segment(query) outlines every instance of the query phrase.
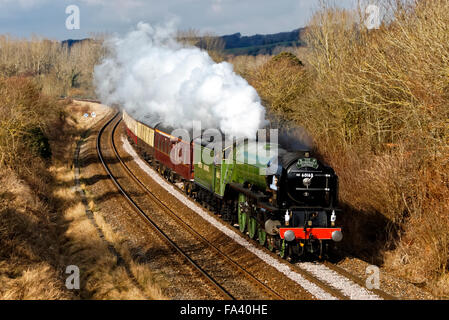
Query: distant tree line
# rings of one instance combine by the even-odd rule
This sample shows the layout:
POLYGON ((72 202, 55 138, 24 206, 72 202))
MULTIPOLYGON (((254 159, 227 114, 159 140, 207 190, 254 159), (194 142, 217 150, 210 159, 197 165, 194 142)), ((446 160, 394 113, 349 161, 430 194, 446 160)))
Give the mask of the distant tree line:
POLYGON ((288 32, 283 32, 274 34, 270 34, 264 35, 258 34, 251 36, 242 36, 241 33, 237 33, 230 35, 221 36, 220 38, 224 41, 225 45, 225 49, 241 48, 258 46, 275 45, 279 43, 291 42, 297 44, 301 44, 301 36, 305 28, 301 28, 288 32))
POLYGON ((0 77, 10 77, 15 76, 28 77, 32 77, 37 84, 41 87, 44 93, 53 96, 66 96, 71 95, 92 97, 94 94, 92 86, 92 73, 95 66, 104 54, 101 37, 72 42, 61 42, 37 37, 33 37, 29 40, 25 39, 18 39, 5 35, 0 35, 0 77))

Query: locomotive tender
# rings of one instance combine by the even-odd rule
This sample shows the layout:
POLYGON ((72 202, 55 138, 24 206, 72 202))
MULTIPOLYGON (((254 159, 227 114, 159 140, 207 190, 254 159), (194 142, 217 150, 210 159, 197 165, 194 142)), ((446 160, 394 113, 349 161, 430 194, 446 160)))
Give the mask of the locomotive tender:
POLYGON ((126 134, 146 161, 150 163, 166 179, 181 186, 185 193, 233 225, 238 225, 239 230, 272 251, 277 250, 282 258, 300 257, 306 253, 312 253, 322 257, 326 252, 329 243, 342 241, 342 229, 336 225, 338 198, 338 178, 333 169, 314 158, 309 151, 288 151, 273 143, 247 140, 235 142, 218 139, 206 131, 202 131, 198 137, 192 137, 192 130, 188 140, 172 135, 173 129, 165 127, 156 119, 144 119, 145 124, 134 119, 123 111, 126 134), (172 161, 174 154, 177 161, 172 161))

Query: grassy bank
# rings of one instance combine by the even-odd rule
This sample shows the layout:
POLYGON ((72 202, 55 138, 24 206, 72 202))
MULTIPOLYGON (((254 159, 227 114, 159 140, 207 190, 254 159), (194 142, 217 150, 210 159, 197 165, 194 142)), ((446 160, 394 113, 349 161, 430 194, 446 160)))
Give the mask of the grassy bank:
POLYGON ((291 120, 306 129, 313 139, 316 150, 337 172, 340 178, 340 195, 344 212, 343 222, 346 229, 345 249, 369 262, 380 264, 415 283, 425 285, 436 294, 448 297, 449 223, 449 121, 449 13, 447 0, 429 1, 415 1, 409 0, 387 5, 383 2, 379 3, 387 14, 380 29, 368 30, 362 22, 367 18, 357 11, 349 11, 325 5, 312 17, 305 36, 308 47, 295 55, 283 54, 267 61, 267 57, 246 58, 240 57, 231 59, 237 70, 256 88, 273 117, 291 120))
POLYGON ((42 93, 41 89, 32 78, 13 77, 0 80, 0 204, 0 299, 163 299, 148 267, 136 263, 121 238, 114 234, 98 214, 94 212, 95 224, 89 219, 80 197, 74 189, 73 157, 76 139, 93 123, 83 123, 76 119, 83 119, 83 113, 93 111, 89 105, 79 105, 50 98, 42 93), (80 290, 71 290, 66 287, 66 267, 74 264, 80 268, 80 290), (111 250, 111 246, 119 252, 122 262, 111 250), (106 236, 106 240, 100 236, 99 230, 106 236))

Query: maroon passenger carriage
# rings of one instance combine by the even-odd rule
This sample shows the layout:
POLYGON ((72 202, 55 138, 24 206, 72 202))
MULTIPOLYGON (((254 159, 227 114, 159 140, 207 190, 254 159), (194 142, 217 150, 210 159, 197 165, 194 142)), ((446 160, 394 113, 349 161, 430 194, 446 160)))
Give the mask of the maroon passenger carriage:
MULTIPOLYGON (((247 233, 251 239, 255 239, 256 233, 260 244, 267 246, 269 250, 279 250, 280 257, 302 256, 305 252, 317 253, 320 258, 326 252, 330 241, 339 242, 343 236, 340 228, 335 225, 338 200, 338 177, 332 169, 310 156, 309 151, 285 151, 277 154, 279 162, 274 173, 267 179, 260 179, 258 170, 255 174, 259 181, 254 180, 253 166, 237 161, 239 151, 248 157, 247 142, 237 146, 235 152, 236 156, 235 165, 231 168, 231 179, 223 190, 229 192, 220 198, 215 196, 216 191, 205 192, 201 180, 202 170, 198 171, 194 182, 193 147, 192 131, 188 132, 188 138, 181 139, 173 128, 163 126, 159 120, 154 118, 146 118, 141 122, 134 119, 124 112, 123 119, 126 125, 126 133, 141 155, 168 180, 175 183, 181 182, 186 194, 201 202, 204 206, 220 214, 233 224, 237 222, 241 232, 247 233), (235 178, 232 174, 236 167, 235 178)), ((213 181, 220 181, 220 176, 226 176, 219 171, 209 174, 209 166, 199 161, 196 168, 202 168, 213 181)), ((204 142, 213 141, 203 132, 200 139, 204 142)), ((221 166, 220 170, 229 167, 221 166)))
MULTIPOLYGON (((159 119, 155 118, 145 118, 142 123, 134 119, 125 112, 123 112, 123 120, 126 126, 126 132, 129 139, 143 156, 145 160, 152 164, 162 175, 172 182, 193 181, 193 141, 191 138, 186 141, 172 135, 174 128, 163 126, 159 119)), ((192 132, 190 130, 189 135, 191 137, 192 132)))

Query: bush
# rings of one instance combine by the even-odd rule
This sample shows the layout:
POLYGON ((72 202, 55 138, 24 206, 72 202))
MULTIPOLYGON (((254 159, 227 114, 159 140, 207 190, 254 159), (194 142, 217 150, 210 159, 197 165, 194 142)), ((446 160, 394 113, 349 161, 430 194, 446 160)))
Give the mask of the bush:
POLYGON ((0 80, 0 167, 5 166, 19 170, 26 169, 33 161, 26 161, 37 156, 47 159, 51 157, 51 149, 48 141, 49 133, 55 133, 62 120, 61 115, 63 114, 60 103, 53 99, 42 95, 38 85, 31 78, 19 77, 13 77, 0 80))
MULTIPOLYGON (((270 112, 294 120, 312 136, 317 150, 340 176, 340 196, 351 219, 346 219, 347 249, 360 256, 371 246, 376 246, 388 267, 416 282, 433 281, 444 278, 448 271, 449 251, 449 161, 449 31, 449 0, 400 0, 386 6, 388 15, 378 30, 367 30, 362 22, 365 17, 357 12, 324 5, 313 17, 304 35, 308 46, 303 58, 304 66, 290 64, 288 59, 275 58, 244 75, 258 91, 270 112), (373 225, 384 225, 375 231, 372 239, 362 233, 373 225), (372 224, 372 219, 377 216, 388 223, 372 224), (368 227, 362 227, 364 218, 368 227)), ((446 284, 445 295, 449 294, 446 284)), ((371 258, 364 254, 366 260, 371 258)))
POLYGON ((45 135, 39 127, 37 127, 29 130, 24 136, 25 144, 29 146, 31 152, 45 159, 51 158, 52 153, 48 138, 45 135))

